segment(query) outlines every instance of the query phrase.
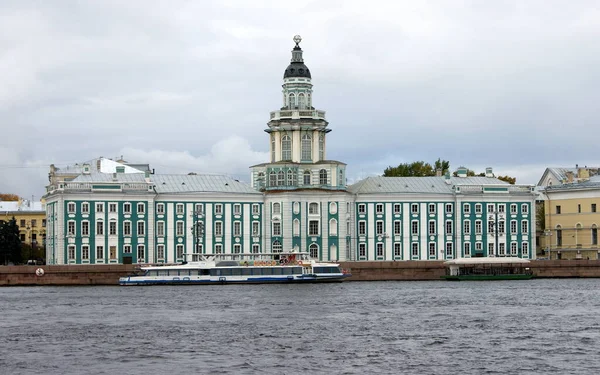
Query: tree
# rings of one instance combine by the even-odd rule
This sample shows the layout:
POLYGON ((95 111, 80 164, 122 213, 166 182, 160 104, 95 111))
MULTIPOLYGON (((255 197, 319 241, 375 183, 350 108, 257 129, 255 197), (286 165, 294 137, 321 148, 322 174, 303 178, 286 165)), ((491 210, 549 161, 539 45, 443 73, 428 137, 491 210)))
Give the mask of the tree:
POLYGON ((545 229, 545 208, 543 200, 541 203, 536 203, 535 208, 536 206, 536 222, 537 226, 540 231, 544 231, 545 229))
POLYGON ((498 179, 514 185, 516 182, 516 177, 504 176, 497 176, 498 179))
POLYGON ((21 241, 19 235, 19 229, 14 217, 8 221, 0 220, 0 259, 4 264, 8 264, 9 261, 16 264, 22 262, 21 245, 21 241))
POLYGON ((438 168, 444 172, 449 169, 449 162, 438 158, 438 160, 434 162, 433 166, 430 164, 423 161, 418 161, 410 163, 404 163, 400 164, 396 167, 392 167, 390 166, 384 170, 383 177, 416 177, 435 176, 438 168))
POLYGON ((4 193, 0 193, 0 201, 17 201, 19 200, 19 196, 15 194, 4 193))

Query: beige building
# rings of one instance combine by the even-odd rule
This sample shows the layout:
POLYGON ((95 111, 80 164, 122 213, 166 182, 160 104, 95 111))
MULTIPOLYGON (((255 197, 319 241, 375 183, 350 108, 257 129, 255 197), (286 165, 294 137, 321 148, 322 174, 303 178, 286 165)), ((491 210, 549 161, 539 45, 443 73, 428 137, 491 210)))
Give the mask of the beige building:
POLYGON ((574 168, 547 168, 539 183, 540 197, 543 201, 544 213, 544 224, 541 228, 539 248, 544 249, 545 256, 554 259, 600 259, 600 248, 598 244, 598 225, 600 225, 600 176, 597 168, 579 167, 574 168))

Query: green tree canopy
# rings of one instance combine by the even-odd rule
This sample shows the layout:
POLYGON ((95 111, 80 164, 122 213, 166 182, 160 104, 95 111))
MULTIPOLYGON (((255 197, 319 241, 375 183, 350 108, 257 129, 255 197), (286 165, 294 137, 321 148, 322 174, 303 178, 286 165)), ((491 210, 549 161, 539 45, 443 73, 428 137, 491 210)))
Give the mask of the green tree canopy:
POLYGON ((384 170, 383 177, 415 177, 436 176, 436 169, 441 169, 442 173, 448 170, 450 166, 449 162, 439 158, 432 165, 423 161, 418 161, 410 163, 403 163, 395 167, 390 166, 384 170))

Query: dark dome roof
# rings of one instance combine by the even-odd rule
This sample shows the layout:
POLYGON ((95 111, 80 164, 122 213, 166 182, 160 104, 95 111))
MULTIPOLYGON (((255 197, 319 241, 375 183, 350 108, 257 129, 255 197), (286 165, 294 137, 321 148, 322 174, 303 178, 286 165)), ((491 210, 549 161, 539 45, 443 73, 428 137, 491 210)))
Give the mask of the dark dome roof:
POLYGON ((311 74, 307 66, 302 62, 292 62, 286 69, 284 73, 284 78, 297 77, 302 77, 311 78, 311 74))

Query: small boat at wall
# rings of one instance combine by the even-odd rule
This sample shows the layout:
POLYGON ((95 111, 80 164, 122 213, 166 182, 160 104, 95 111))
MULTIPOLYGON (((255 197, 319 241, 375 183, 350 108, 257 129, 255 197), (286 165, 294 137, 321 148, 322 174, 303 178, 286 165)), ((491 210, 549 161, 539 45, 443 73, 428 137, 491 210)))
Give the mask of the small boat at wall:
POLYGON ((192 261, 180 264, 142 266, 137 274, 119 278, 119 284, 125 286, 136 285, 219 284, 266 283, 296 283, 339 282, 351 276, 350 270, 342 269, 338 263, 320 262, 310 258, 309 253, 301 252, 279 253, 249 253, 227 254, 191 254, 196 258, 192 261))
POLYGON ((531 279, 534 275, 529 266, 530 260, 516 257, 476 257, 474 258, 462 258, 446 261, 446 274, 442 278, 455 281, 466 280, 522 280, 531 279))

